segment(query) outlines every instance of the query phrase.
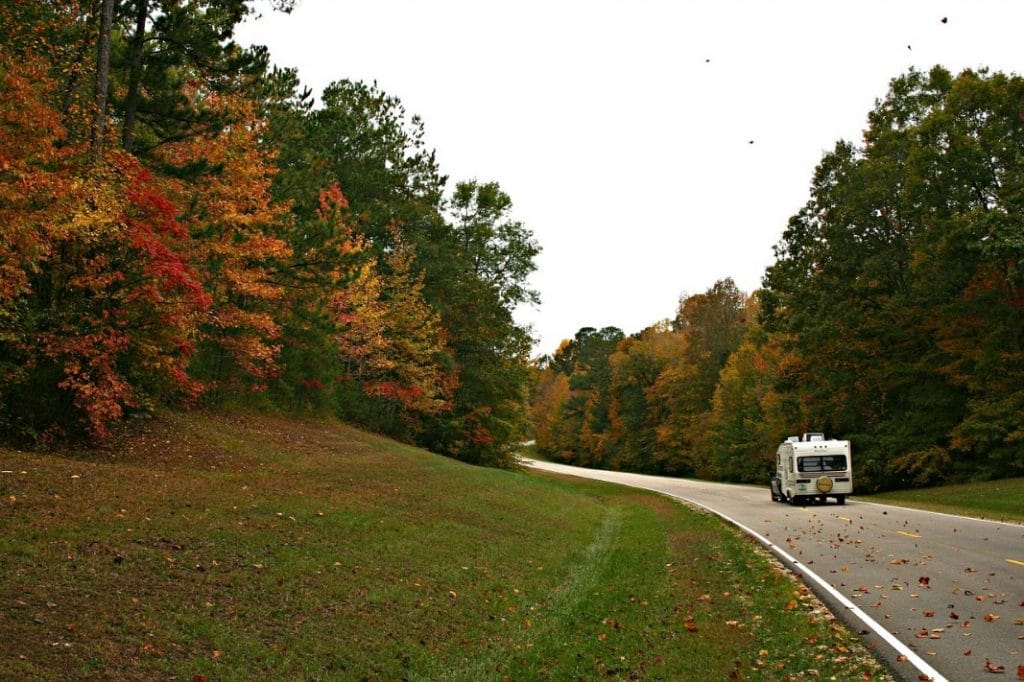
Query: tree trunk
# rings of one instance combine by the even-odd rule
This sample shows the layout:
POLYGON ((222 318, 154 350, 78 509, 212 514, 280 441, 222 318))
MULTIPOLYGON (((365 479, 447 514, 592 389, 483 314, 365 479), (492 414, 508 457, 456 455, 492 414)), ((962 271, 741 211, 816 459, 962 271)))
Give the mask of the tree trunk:
POLYGON ((125 150, 131 152, 134 147, 134 131, 139 100, 139 93, 142 70, 142 62, 146 23, 148 16, 148 0, 137 0, 136 9, 136 27, 132 42, 132 58, 129 77, 124 123, 122 133, 122 140, 125 150))
POLYGON ((93 123, 92 139, 94 156, 97 160, 102 158, 106 124, 107 95, 109 87, 109 80, 111 41, 111 31, 113 20, 114 0, 103 0, 101 15, 100 33, 98 41, 97 71, 96 78, 95 117, 93 123))

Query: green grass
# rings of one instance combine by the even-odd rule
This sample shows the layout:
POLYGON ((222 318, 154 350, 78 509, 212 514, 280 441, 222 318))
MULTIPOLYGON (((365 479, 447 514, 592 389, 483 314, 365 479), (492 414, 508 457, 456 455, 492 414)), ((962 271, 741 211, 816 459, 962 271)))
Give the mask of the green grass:
POLYGON ((862 496, 861 499, 947 513, 995 520, 1024 522, 1024 477, 993 481, 959 484, 923 489, 891 492, 862 496))
POLYGON ((0 679, 324 679, 497 680, 510 679, 799 679, 814 670, 825 679, 886 678, 873 658, 758 547, 716 519, 660 496, 596 482, 471 467, 333 423, 197 414, 157 419, 103 451, 35 454, 0 449, 0 493, 0 679))

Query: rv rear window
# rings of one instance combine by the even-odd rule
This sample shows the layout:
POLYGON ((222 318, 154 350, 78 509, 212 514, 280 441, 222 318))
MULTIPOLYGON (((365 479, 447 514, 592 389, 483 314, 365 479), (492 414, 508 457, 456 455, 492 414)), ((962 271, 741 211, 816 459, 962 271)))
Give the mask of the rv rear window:
POLYGON ((807 456, 798 458, 798 471, 803 472, 824 472, 845 471, 847 467, 845 455, 824 455, 822 456, 807 456))

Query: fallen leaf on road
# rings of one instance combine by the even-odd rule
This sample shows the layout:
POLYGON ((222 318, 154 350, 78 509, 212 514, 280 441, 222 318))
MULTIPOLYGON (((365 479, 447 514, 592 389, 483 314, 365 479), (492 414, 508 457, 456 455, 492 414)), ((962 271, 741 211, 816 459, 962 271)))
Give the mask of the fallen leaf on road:
POLYGON ((994 664, 987 660, 986 659, 985 667, 986 671, 990 673, 1001 673, 1005 672, 1005 666, 1001 665, 994 664))

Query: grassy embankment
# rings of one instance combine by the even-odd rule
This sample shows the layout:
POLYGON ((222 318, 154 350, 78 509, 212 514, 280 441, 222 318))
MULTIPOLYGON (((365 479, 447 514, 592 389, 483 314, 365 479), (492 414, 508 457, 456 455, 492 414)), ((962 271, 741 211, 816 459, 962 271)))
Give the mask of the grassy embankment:
POLYGON ((35 454, 0 449, 0 496, 0 679, 36 679, 285 679, 798 679, 813 676, 859 679, 886 676, 858 642, 754 545, 716 519, 656 495, 598 483, 471 467, 332 423, 300 422, 276 417, 170 416, 149 423, 105 451, 35 454))
POLYGON ((994 481, 960 484, 914 490, 883 493, 859 497, 866 501, 878 502, 966 516, 1002 521, 1024 522, 1024 477, 994 481))

